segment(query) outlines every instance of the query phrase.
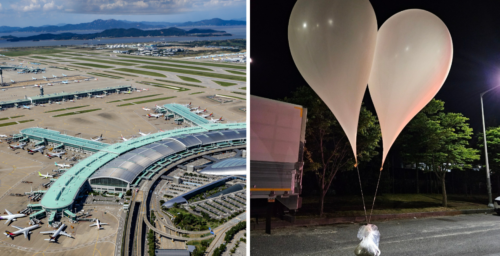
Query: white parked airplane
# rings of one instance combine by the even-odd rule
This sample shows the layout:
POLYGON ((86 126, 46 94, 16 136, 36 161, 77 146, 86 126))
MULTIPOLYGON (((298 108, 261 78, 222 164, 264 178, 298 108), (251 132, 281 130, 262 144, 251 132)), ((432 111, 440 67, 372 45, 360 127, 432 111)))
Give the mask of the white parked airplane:
POLYGON ((26 145, 26 143, 20 143, 16 145, 9 145, 9 148, 13 150, 14 151, 15 149, 19 149, 19 148, 24 150, 24 148, 26 145))
POLYGON ((107 95, 96 95, 95 98, 103 98, 107 95))
POLYGON ((60 151, 62 152, 50 153, 49 152, 45 155, 50 159, 51 159, 55 157, 60 157, 58 158, 62 159, 62 155, 64 155, 67 153, 64 151, 60 151))
POLYGON ((47 86, 52 86, 54 84, 48 83, 47 82, 47 86))
POLYGON ((55 161, 55 166, 56 166, 63 168, 70 167, 73 165, 69 164, 59 164, 56 162, 55 161))
POLYGON ((150 111, 150 108, 143 107, 142 109, 146 111, 150 111))
POLYGON ((100 136, 95 138, 91 138, 92 141, 101 141, 103 139, 102 134, 100 136))
POLYGON ((27 216, 24 214, 13 214, 6 209, 5 208, 5 212, 9 215, 0 216, 0 220, 8 220, 4 223, 7 224, 8 224, 12 221, 16 221, 18 217, 19 218, 27 216))
POLYGON ((42 177, 46 178, 45 179, 49 178, 53 178, 53 176, 48 174, 48 171, 47 174, 43 175, 45 174, 41 174, 39 171, 39 176, 42 177))
POLYGON ((7 138, 9 136, 2 134, 0 134, 0 138, 7 138))
POLYGON ((155 106, 156 110, 160 110, 164 108, 163 107, 156 105, 155 106))
POLYGON ((198 114, 206 112, 207 109, 202 110, 200 109, 193 112, 196 114, 198 114))
POLYGON ((211 117, 213 116, 213 113, 209 114, 205 114, 200 116, 204 118, 211 117))
POLYGON ((183 104, 183 106, 190 108, 191 104, 191 102, 188 104, 183 104))
POLYGON ((66 233, 67 232, 62 231, 66 226, 67 225, 63 224, 55 231, 48 231, 40 232, 40 234, 51 234, 50 239, 43 239, 50 242, 56 242, 56 239, 59 237, 57 236, 63 235, 72 238, 72 236, 71 235, 66 233))
POLYGON ((148 114, 148 116, 147 114, 148 118, 154 117, 158 119, 160 117, 164 115, 160 113, 161 114, 148 114))
POLYGON ((222 121, 223 121, 222 117, 219 119, 215 119, 211 118, 211 120, 208 121, 212 123, 216 123, 222 121))
POLYGON ((32 77, 32 80, 38 80, 36 78, 32 77))
POLYGON ((24 237, 29 239, 29 234, 33 234, 30 231, 39 227, 41 226, 37 224, 35 225, 24 228, 22 228, 15 226, 11 226, 18 229, 17 231, 12 232, 6 231, 6 233, 4 233, 6 236, 12 238, 10 239, 14 239, 14 237, 20 234, 24 234, 24 237))
POLYGON ((96 218, 96 223, 91 225, 90 226, 90 227, 94 226, 98 226, 97 227, 98 230, 103 228, 100 226, 103 225, 109 225, 106 223, 102 223, 97 219, 96 218))
POLYGON ((190 111, 192 111, 200 109, 201 107, 200 106, 195 108, 190 108, 190 111))
POLYGON ((121 139, 124 141, 128 141, 129 140, 133 138, 131 138, 127 139, 122 136, 124 135, 121 135, 121 139))
POLYGON ((67 77, 68 76, 63 73, 62 75, 63 77, 67 77))
POLYGON ((139 131, 139 134, 142 136, 146 136, 150 134, 152 133, 148 133, 146 134, 147 133, 142 133, 140 129, 139 131))
POLYGON ((43 145, 34 149, 28 149, 28 153, 32 155, 37 152, 40 152, 42 155, 45 148, 45 146, 43 145))
POLYGON ((44 80, 47 80, 47 77, 43 76, 42 76, 44 80))
POLYGON ((63 84, 69 84, 67 80, 65 81, 60 82, 63 84))
POLYGON ((15 81, 11 79, 11 82, 14 83, 15 83, 15 81))
POLYGON ((57 78, 57 76, 55 75, 51 75, 54 77, 52 78, 57 78))

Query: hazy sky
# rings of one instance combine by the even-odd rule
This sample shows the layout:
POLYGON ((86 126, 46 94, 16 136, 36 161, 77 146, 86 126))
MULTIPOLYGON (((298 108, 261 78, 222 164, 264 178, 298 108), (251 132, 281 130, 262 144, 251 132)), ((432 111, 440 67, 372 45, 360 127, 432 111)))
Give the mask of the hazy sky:
POLYGON ((18 26, 20 27, 31 26, 54 25, 62 23, 73 24, 92 21, 98 19, 114 19, 136 21, 161 21, 174 22, 195 21, 214 18, 229 19, 238 19, 246 17, 246 0, 0 0, 0 26, 18 26))

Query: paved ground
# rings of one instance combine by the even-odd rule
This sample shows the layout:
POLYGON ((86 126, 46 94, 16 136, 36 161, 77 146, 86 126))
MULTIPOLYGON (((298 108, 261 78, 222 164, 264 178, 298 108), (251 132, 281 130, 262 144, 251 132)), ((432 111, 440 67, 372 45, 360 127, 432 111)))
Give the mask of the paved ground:
POLYGON ((247 244, 239 240, 242 238, 246 238, 245 234, 247 230, 242 230, 238 232, 227 246, 227 247, 226 251, 221 255, 226 256, 246 256, 246 252, 247 244), (239 242, 235 252, 234 255, 231 251, 235 246, 237 242, 239 242))
MULTIPOLYGON (((380 249, 383 256, 395 255, 400 256, 409 255, 437 255, 441 256, 476 255, 487 256, 500 255, 500 244, 498 240, 500 233, 500 216, 489 214, 477 214, 446 217, 419 219, 399 220, 376 223, 381 233, 380 249)), ((291 228, 279 230, 273 230, 272 235, 267 235, 263 230, 252 231, 251 240, 251 255, 354 255, 353 251, 360 241, 355 237, 360 224, 345 224, 338 225, 302 228, 291 228)))

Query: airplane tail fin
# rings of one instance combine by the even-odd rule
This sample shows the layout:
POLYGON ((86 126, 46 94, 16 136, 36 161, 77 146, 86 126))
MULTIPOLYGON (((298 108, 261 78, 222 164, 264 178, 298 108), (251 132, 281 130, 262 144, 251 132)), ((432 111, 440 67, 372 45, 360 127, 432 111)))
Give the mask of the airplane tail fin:
POLYGON ((39 172, 38 171, 40 177, 41 176, 43 175, 39 172))

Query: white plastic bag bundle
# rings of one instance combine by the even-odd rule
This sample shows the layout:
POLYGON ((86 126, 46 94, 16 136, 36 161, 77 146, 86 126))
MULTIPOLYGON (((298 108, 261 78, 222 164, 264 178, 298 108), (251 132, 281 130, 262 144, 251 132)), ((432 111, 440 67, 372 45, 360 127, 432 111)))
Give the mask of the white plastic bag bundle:
POLYGON ((356 256, 379 256, 381 253, 379 247, 380 233, 377 226, 372 224, 368 224, 360 227, 357 236, 361 241, 354 251, 356 256))

